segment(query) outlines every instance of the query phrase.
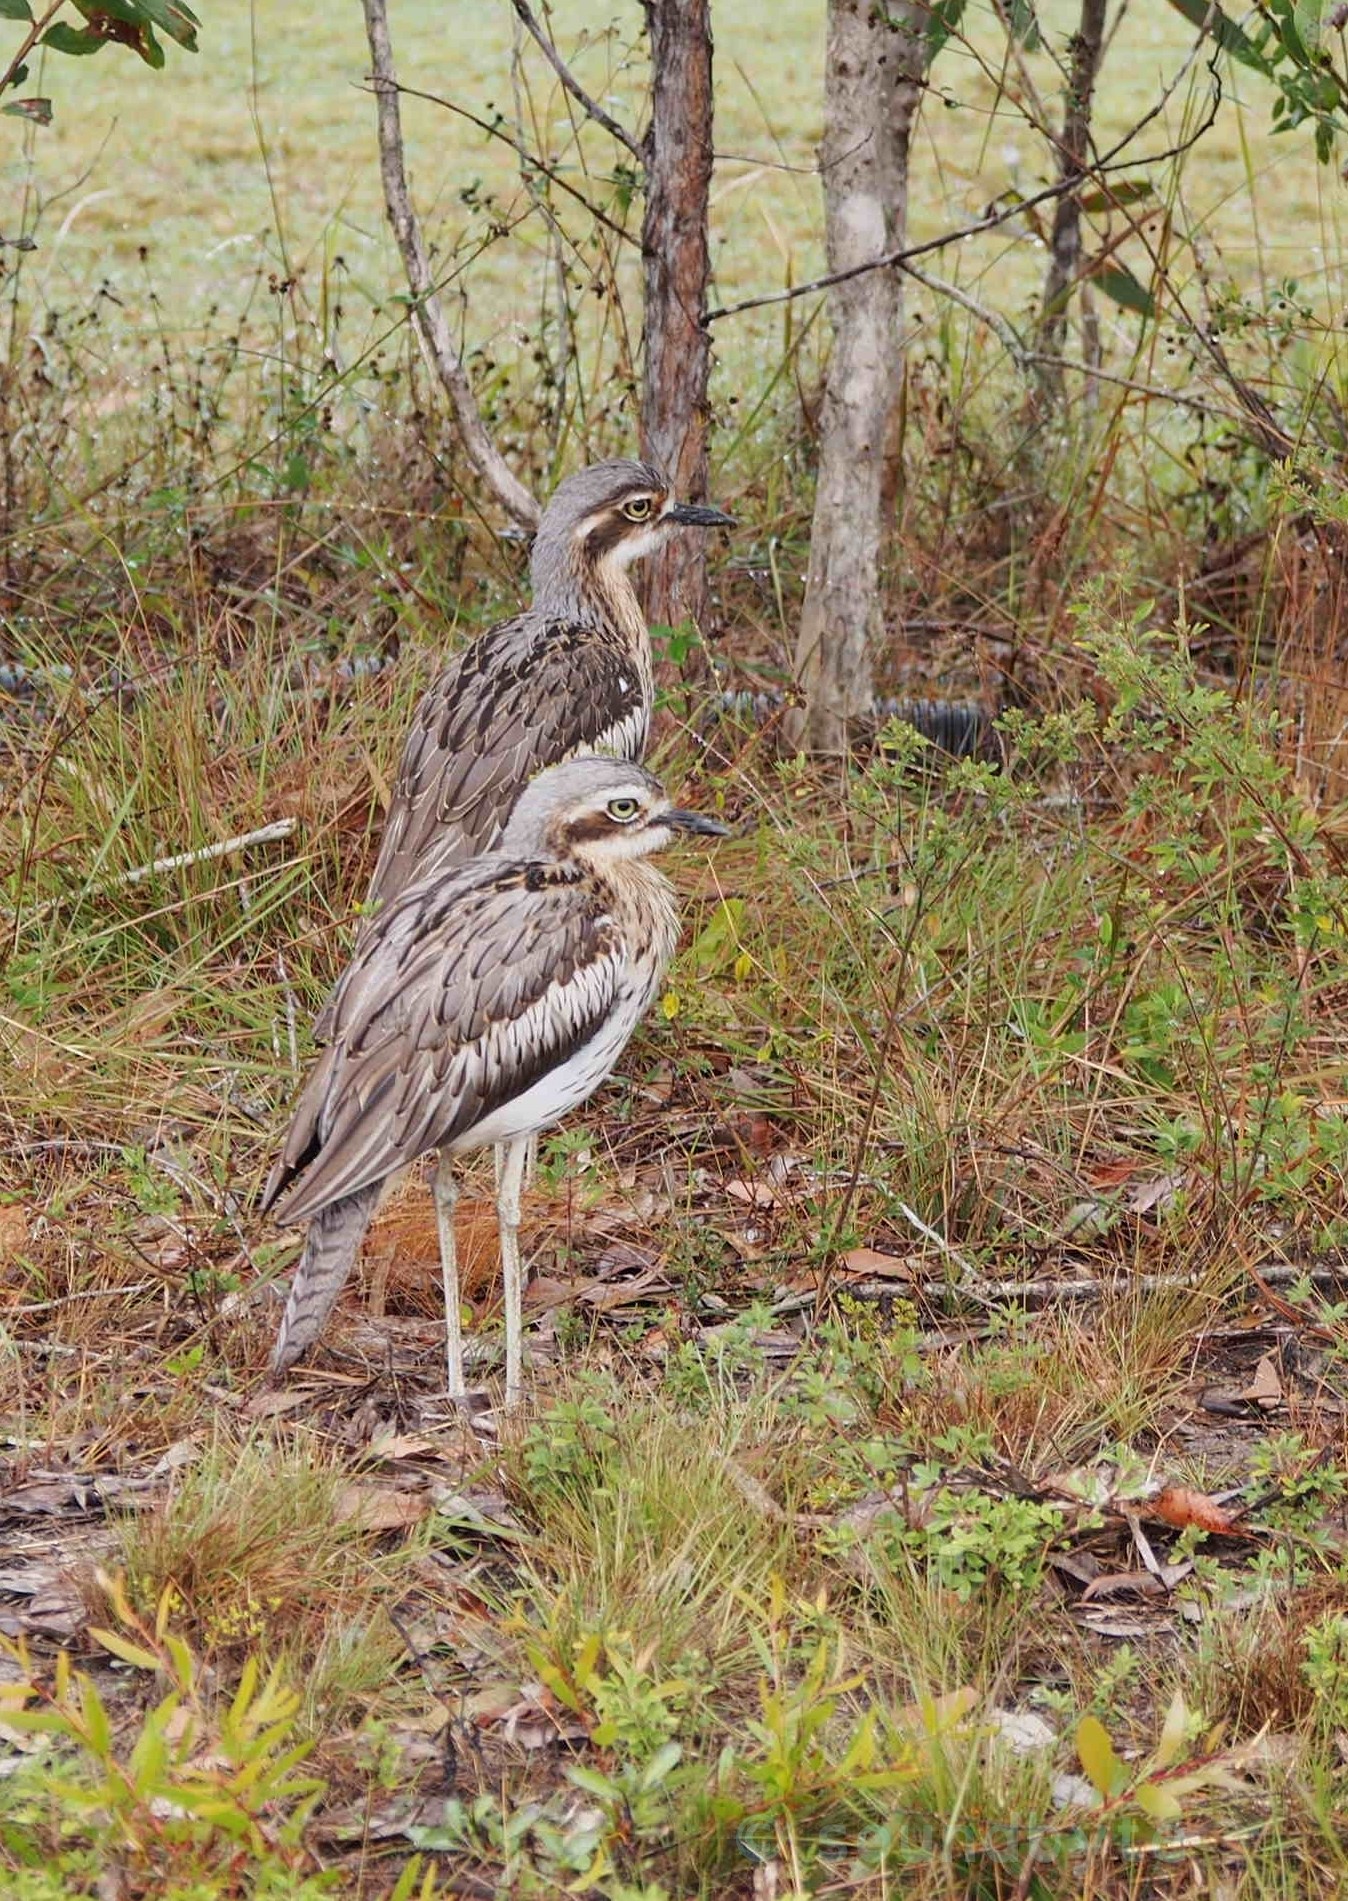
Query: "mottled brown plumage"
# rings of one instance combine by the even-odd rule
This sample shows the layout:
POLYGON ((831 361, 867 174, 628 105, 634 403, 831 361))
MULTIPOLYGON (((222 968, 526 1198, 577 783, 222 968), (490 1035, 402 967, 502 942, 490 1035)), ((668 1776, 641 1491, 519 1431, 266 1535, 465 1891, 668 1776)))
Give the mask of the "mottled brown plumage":
POLYGON ((678 504, 661 472, 639 461, 619 460, 588 467, 560 483, 543 516, 531 554, 532 607, 487 631, 450 663, 421 700, 404 748, 367 903, 388 904, 420 871, 429 850, 435 870, 449 869, 496 845, 519 792, 539 770, 578 754, 593 752, 639 760, 645 752, 653 695, 653 671, 648 631, 628 572, 679 526, 731 526, 731 518, 712 508, 678 504))
POLYGON ((333 994, 329 1043, 308 1078, 262 1203, 284 1224, 309 1222, 309 1233, 274 1350, 273 1368, 282 1371, 317 1337, 346 1278, 387 1177, 425 1152, 440 1151, 437 1202, 446 1287, 450 1391, 463 1389, 450 1157, 492 1142, 506 1145, 498 1190, 507 1311, 507 1399, 514 1401, 520 1386, 520 1273, 516 1238, 520 1176, 527 1138, 580 1104, 609 1072, 653 997, 674 946, 677 926, 671 887, 647 859, 680 832, 724 833, 715 821, 672 809, 657 780, 638 765, 587 756, 553 768, 536 778, 517 802, 499 849, 462 866, 418 878, 376 917, 333 994))

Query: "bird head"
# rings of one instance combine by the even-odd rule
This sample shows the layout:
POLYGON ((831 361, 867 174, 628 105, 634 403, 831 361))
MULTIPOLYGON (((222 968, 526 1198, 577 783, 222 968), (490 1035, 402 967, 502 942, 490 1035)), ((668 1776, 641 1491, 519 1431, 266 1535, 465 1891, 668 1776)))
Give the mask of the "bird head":
POLYGON ((599 757, 580 757, 538 773, 515 804, 500 847, 507 856, 530 859, 543 856, 578 859, 598 869, 661 851, 679 835, 728 836, 728 828, 712 818, 674 806, 657 778, 637 764, 599 757))
POLYGON ((535 594, 543 594, 559 569, 595 575, 602 580, 629 567, 683 526, 704 529, 735 526, 733 518, 715 507, 678 501, 666 477, 650 464, 624 459, 595 464, 572 474, 559 485, 547 505, 534 544, 532 563, 535 594))

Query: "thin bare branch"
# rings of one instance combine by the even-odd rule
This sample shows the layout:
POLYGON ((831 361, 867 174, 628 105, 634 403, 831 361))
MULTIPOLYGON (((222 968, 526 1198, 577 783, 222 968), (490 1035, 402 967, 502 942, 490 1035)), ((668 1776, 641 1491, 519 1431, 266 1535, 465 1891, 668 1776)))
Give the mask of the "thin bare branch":
POLYGON ((644 169, 647 154, 640 141, 615 119, 584 90, 561 58, 553 42, 543 29, 526 0, 512 0, 515 12, 521 23, 535 41, 564 88, 577 102, 589 117, 626 148, 644 169))
POLYGON ((110 891, 143 882, 149 878, 200 863, 213 861, 256 845, 284 840, 295 831, 296 819, 288 817, 270 823, 245 834, 235 836, 203 847, 166 856, 120 874, 102 888, 110 891))
POLYGON ((386 204, 414 301, 412 313, 422 345, 450 401, 458 433, 471 464, 512 519, 527 530, 537 528, 539 504, 509 466, 489 436, 437 294, 426 245, 411 204, 406 174, 397 82, 395 78, 385 0, 362 0, 373 71, 371 84, 376 96, 381 172, 386 204))
POLYGON ((1009 320, 997 312, 977 301, 959 286, 932 276, 915 266, 907 264, 901 267, 907 275, 937 295, 957 304, 997 336, 1017 366, 1023 368, 1030 357, 1026 344, 1009 320))
POLYGON ((1169 87, 1159 105, 1147 114, 1095 165, 1061 178, 1028 197, 1017 196, 1013 203, 990 209, 979 219, 917 245, 905 247, 781 291, 761 295, 709 310, 703 319, 706 325, 754 309, 782 304, 825 290, 868 272, 906 265, 912 260, 1003 226, 1039 205, 1059 199, 1064 193, 1077 190, 1086 178, 1103 179, 1110 173, 1134 165, 1153 167, 1188 152, 1214 125, 1222 97, 1221 81, 1215 65, 1210 63, 1213 85, 1208 111, 1197 127, 1176 144, 1142 160, 1125 160, 1119 157, 1161 109, 1170 96, 1169 87))
POLYGON ((462 118, 488 135, 507 145, 522 161, 538 170, 553 183, 573 198, 602 225, 628 244, 639 245, 639 238, 611 218, 575 187, 558 171, 512 136, 499 122, 494 123, 480 117, 456 102, 441 95, 396 82, 398 94, 436 105, 462 118))

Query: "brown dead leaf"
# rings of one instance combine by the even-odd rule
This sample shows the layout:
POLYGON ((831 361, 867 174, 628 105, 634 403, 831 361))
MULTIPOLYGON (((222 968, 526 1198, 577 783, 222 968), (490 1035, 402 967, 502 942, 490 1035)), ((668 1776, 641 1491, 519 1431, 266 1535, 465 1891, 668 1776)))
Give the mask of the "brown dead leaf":
POLYGON ((1101 1575, 1087 1584, 1081 1595, 1082 1603, 1105 1597, 1132 1596, 1153 1597, 1166 1595, 1166 1590, 1162 1579, 1147 1569, 1122 1573, 1101 1575))
POLYGON ((1177 1171, 1159 1177, 1147 1179, 1137 1184, 1124 1198, 1124 1205, 1129 1212, 1137 1215, 1151 1213, 1172 1203, 1187 1183, 1187 1174, 1183 1171, 1177 1171))
POLYGON ((251 1396, 242 1408, 245 1416, 255 1419, 274 1417, 295 1411, 311 1402, 312 1395, 305 1387, 292 1385, 285 1388, 265 1387, 251 1396))
POLYGON ((1249 1386, 1237 1394, 1238 1399, 1252 1402, 1271 1410, 1283 1404, 1284 1394, 1276 1353, 1271 1351, 1262 1356, 1256 1367, 1249 1386))
POLYGON ((431 1507, 430 1494, 423 1488, 412 1490, 353 1480, 343 1487, 338 1499, 337 1516, 339 1522, 356 1524, 365 1532, 378 1532, 410 1528, 426 1516, 431 1507))
POLYGON ((389 1461, 421 1458, 427 1456, 441 1456, 442 1450, 435 1441, 423 1435, 393 1435, 386 1438, 378 1437, 372 1440, 368 1449, 372 1457, 389 1461))
POLYGON ((30 1234, 28 1213, 20 1204, 0 1205, 0 1265, 16 1258, 27 1248, 30 1234))
POLYGON ((762 1181, 747 1181, 732 1177, 723 1184, 728 1197, 748 1207, 761 1210, 767 1210, 775 1207, 776 1197, 772 1188, 762 1181))
POLYGON ((1132 1613, 1107 1607, 1087 1606, 1074 1608, 1072 1614, 1074 1620, 1099 1635, 1126 1641, 1155 1637, 1159 1632, 1174 1629, 1172 1618, 1157 1611, 1149 1613, 1132 1613))
POLYGON ((911 1281, 916 1277, 912 1261, 866 1247, 855 1247, 841 1257, 841 1266, 850 1277, 858 1279, 891 1279, 911 1281))
POLYGON ((643 1301, 654 1294, 669 1292, 670 1284, 658 1265, 630 1279, 614 1283, 603 1279, 596 1279, 582 1286, 577 1297, 580 1302, 594 1312, 603 1313, 643 1301))

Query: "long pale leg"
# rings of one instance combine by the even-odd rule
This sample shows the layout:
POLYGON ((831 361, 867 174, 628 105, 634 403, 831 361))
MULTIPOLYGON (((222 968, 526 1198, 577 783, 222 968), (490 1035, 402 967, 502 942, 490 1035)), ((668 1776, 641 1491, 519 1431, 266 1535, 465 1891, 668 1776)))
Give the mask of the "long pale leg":
POLYGON ((497 1207, 504 1290, 506 1361, 505 1403, 508 1410, 517 1406, 523 1397, 522 1320, 523 1275, 518 1240, 520 1213, 521 1184, 528 1153, 528 1138, 518 1138, 502 1146, 497 1188, 497 1207))
MULTIPOLYGON (((522 1179, 523 1189, 530 1189, 533 1185, 537 1170, 538 1148, 538 1132, 534 1131, 522 1139, 526 1148, 522 1179)), ((493 1150, 495 1178, 499 1190, 502 1173, 509 1144, 497 1144, 493 1150)))
POLYGON ((465 1390, 460 1296, 454 1218, 458 1192, 449 1151, 441 1150, 433 1190, 437 1220, 446 1321, 446 1353, 448 1392, 451 1399, 459 1399, 465 1390))

